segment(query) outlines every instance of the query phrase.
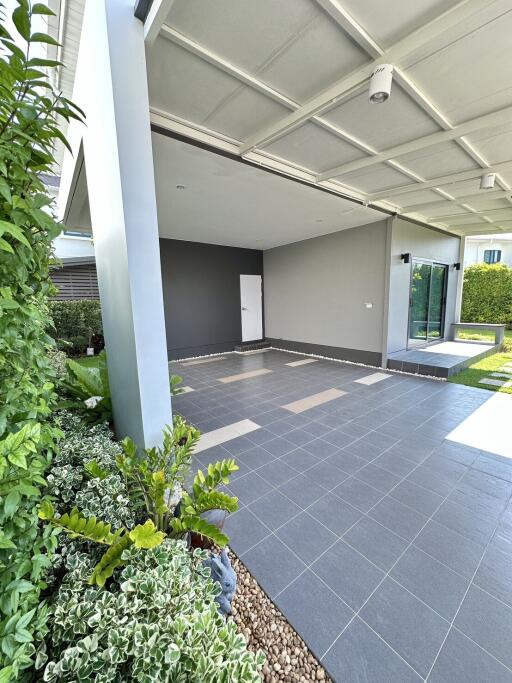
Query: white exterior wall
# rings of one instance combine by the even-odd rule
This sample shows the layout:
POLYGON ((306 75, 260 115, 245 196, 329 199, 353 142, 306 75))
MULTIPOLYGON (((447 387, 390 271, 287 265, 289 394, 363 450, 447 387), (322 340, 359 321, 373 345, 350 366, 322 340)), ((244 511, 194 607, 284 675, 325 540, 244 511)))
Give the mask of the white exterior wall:
POLYGON ((54 241, 55 256, 60 259, 83 257, 94 257, 94 248, 92 238, 63 235, 58 236, 54 241))
POLYGON ((466 242, 465 261, 465 267, 480 263, 484 263, 484 252, 487 250, 501 250, 501 263, 512 267, 512 240, 502 240, 490 238, 486 240, 467 238, 466 242))

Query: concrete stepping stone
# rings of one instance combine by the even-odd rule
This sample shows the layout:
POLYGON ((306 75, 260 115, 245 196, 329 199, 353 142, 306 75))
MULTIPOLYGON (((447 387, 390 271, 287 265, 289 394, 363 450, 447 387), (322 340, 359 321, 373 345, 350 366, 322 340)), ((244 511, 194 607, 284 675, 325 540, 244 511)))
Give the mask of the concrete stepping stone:
POLYGON ((511 386, 512 386, 512 380, 508 381, 489 378, 487 377, 486 377, 480 380, 479 379, 479 384, 481 384, 491 386, 505 387, 507 388, 511 386))
POLYGON ((504 372, 494 372, 490 373, 490 376, 493 377, 505 378, 506 379, 512 380, 512 370, 510 373, 504 372))

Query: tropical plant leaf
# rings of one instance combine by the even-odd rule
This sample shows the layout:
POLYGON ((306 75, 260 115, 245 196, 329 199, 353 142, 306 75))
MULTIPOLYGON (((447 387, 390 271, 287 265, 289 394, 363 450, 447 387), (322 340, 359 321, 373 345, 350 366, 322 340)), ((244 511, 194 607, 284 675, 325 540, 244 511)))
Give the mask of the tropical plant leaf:
POLYGON ((226 546, 228 542, 228 537, 224 534, 215 526, 196 516, 184 516, 177 518, 173 518, 170 523, 173 530, 176 534, 180 536, 189 532, 193 532, 209 539, 221 548, 226 546))
POLYGON ((161 544, 166 537, 165 533, 157 530, 154 524, 151 520, 147 520, 144 525, 138 525, 128 533, 129 536, 134 545, 139 548, 147 548, 145 549, 153 548, 161 544))
POLYGON ((120 566, 124 563, 122 557, 123 552, 129 548, 132 544, 132 540, 128 534, 125 534, 118 538, 104 554, 94 569, 89 581, 90 584, 96 584, 102 588, 107 580, 111 577, 116 568, 120 566))

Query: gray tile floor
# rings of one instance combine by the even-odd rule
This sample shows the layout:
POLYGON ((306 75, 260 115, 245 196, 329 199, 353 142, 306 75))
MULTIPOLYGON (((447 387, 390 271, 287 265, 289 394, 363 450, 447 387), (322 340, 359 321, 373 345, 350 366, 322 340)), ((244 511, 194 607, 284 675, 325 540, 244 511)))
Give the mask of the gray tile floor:
POLYGON ((172 367, 194 391, 174 398, 173 407, 205 433, 249 418, 260 428, 197 454, 200 466, 223 457, 236 457, 240 467, 228 489, 240 499, 240 508, 226 523, 233 548, 337 682, 392 683, 424 681, 431 683, 512 683, 512 440, 510 444, 511 460, 446 440, 447 435, 493 396, 491 392, 396 373, 370 386, 357 382, 375 370, 325 360, 293 367, 285 365, 302 357, 284 352, 273 351, 250 355, 226 354, 223 361, 187 366, 172 362, 172 367), (281 407, 333 388, 347 393, 297 415, 281 407), (227 385, 219 381, 224 377, 264 368, 272 371, 227 385))

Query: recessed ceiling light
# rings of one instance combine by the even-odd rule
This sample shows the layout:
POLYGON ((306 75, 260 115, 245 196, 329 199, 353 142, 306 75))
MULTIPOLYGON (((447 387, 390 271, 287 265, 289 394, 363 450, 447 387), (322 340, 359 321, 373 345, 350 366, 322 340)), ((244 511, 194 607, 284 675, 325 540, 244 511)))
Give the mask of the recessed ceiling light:
POLYGON ((390 96, 392 83, 393 65, 389 64, 380 64, 375 69, 370 77, 369 94, 369 99, 371 103, 384 103, 390 96))
POLYGON ((185 185, 181 184, 177 184, 176 187, 176 189, 180 190, 184 190, 185 189, 185 185))

